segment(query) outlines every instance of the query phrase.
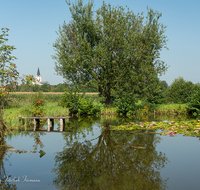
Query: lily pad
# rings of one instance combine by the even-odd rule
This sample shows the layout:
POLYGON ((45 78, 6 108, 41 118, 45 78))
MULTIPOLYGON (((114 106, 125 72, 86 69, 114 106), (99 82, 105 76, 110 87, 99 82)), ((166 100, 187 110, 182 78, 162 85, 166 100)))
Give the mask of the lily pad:
POLYGON ((198 120, 191 120, 189 121, 184 121, 176 122, 172 121, 152 122, 134 123, 134 122, 121 125, 117 126, 111 126, 113 127, 109 129, 112 130, 128 130, 133 131, 133 133, 147 132, 150 133, 158 133, 157 130, 161 130, 160 135, 168 135, 173 136, 179 134, 184 134, 184 136, 193 136, 200 137, 200 121, 198 120))

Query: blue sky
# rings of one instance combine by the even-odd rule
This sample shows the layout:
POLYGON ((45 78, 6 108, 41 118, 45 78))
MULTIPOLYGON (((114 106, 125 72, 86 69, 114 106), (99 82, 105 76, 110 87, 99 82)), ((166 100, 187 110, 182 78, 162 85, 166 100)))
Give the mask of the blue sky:
MULTIPOLYGON (((9 34, 9 45, 14 45, 17 49, 12 53, 19 59, 15 61, 20 75, 25 74, 33 74, 35 77, 38 66, 39 66, 43 81, 48 81, 52 84, 63 83, 63 78, 55 74, 54 65, 55 67, 54 61, 51 57, 54 53, 52 45, 55 41, 57 37, 56 31, 58 31, 59 25, 63 24, 64 20, 68 23, 71 19, 71 17, 68 6, 64 0, 1 0, 0 24, 0 28, 6 27, 10 29, 9 34)), ((161 55, 161 60, 165 61, 166 64, 170 66, 165 75, 161 76, 161 80, 165 80, 170 85, 174 79, 181 76, 186 80, 195 83, 200 82, 200 64, 199 60, 200 48, 200 23, 199 25, 200 13, 199 9, 200 5, 200 1, 196 0, 139 0, 105 0, 106 3, 109 3, 114 6, 120 5, 124 7, 127 6, 136 13, 144 11, 146 12, 147 6, 162 13, 162 16, 160 22, 167 26, 166 33, 168 40, 167 46, 170 50, 162 50, 161 55)), ((95 9, 99 8, 102 4, 103 1, 98 0, 94 0, 95 9)), ((84 4, 89 1, 84 0, 84 4)), ((71 2, 75 2, 75 0, 71 0, 71 2)))

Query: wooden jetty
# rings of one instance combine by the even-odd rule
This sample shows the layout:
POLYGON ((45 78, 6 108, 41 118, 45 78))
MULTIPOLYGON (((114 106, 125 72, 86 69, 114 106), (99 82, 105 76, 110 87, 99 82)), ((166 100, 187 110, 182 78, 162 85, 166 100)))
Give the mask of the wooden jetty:
POLYGON ((47 131, 50 131, 50 126, 51 122, 53 127, 54 123, 54 119, 58 119, 60 122, 60 131, 63 131, 63 126, 65 126, 65 119, 69 119, 71 117, 19 117, 20 121, 21 119, 24 125, 24 120, 26 119, 30 119, 34 121, 34 132, 36 129, 37 124, 39 127, 40 121, 40 119, 44 119, 47 120, 48 126, 47 131))

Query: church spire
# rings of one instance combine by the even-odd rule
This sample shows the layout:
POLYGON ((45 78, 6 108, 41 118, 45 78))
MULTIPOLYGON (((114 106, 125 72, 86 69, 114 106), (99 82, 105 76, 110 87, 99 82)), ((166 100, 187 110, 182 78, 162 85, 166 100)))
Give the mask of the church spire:
POLYGON ((39 68, 38 66, 37 76, 40 76, 40 73, 39 68))

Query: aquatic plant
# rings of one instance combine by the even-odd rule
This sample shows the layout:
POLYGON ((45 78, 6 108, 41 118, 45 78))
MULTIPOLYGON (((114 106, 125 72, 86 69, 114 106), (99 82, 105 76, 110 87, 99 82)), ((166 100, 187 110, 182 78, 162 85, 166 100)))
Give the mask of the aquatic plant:
POLYGON ((131 130, 135 133, 136 132, 140 133, 142 131, 150 132, 155 132, 161 135, 168 135, 173 136, 179 134, 184 134, 184 136, 195 136, 200 137, 200 120, 191 120, 189 121, 178 121, 174 122, 174 121, 169 122, 171 121, 149 122, 142 123, 138 122, 133 122, 122 125, 116 126, 112 126, 111 125, 110 130, 131 130), (162 131, 157 131, 160 130, 162 131))

